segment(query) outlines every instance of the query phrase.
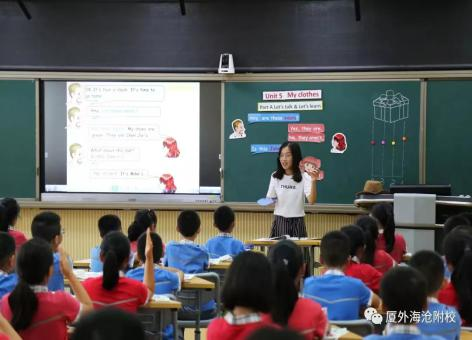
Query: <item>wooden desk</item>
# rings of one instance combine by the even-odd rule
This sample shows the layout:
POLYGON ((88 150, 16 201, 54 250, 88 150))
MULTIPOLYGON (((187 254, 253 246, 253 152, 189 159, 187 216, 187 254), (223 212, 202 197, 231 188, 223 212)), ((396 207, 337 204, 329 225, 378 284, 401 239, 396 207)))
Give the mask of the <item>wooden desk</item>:
POLYGON ((361 336, 354 333, 347 331, 349 332, 345 334, 338 339, 342 340, 361 340, 362 338, 361 336))
POLYGON ((193 277, 192 279, 188 280, 184 280, 182 283, 182 289, 192 289, 201 290, 211 290, 215 288, 215 284, 214 283, 198 277, 193 277))
POLYGON ((209 270, 228 270, 231 265, 232 262, 230 261, 224 261, 226 262, 221 262, 217 264, 210 264, 209 266, 209 270))
MULTIPOLYGON (((296 244, 301 247, 305 247, 309 249, 309 257, 308 270, 310 275, 314 275, 315 253, 315 248, 320 247, 321 243, 321 239, 307 239, 305 240, 291 240, 296 244)), ((266 239, 262 240, 253 240, 244 242, 247 244, 251 244, 255 246, 261 247, 261 250, 264 250, 264 247, 269 247, 274 245, 280 240, 269 240, 266 239)))
POLYGON ((91 259, 83 259, 81 260, 77 260, 73 262, 73 268, 82 269, 90 269, 91 259))
POLYGON ((178 336, 177 319, 177 312, 182 306, 180 302, 176 301, 156 301, 152 300, 147 304, 139 308, 138 314, 144 327, 146 327, 148 322, 145 320, 147 317, 151 317, 150 324, 150 329, 147 330, 157 335, 157 339, 162 339, 162 334, 165 326, 164 321, 165 313, 170 311, 171 315, 171 321, 173 325, 174 331, 174 340, 177 340, 178 336), (158 320, 159 324, 157 325, 155 324, 154 320, 158 320))
POLYGON ((472 340, 472 331, 470 331, 462 330, 460 335, 460 339, 463 340, 472 340))

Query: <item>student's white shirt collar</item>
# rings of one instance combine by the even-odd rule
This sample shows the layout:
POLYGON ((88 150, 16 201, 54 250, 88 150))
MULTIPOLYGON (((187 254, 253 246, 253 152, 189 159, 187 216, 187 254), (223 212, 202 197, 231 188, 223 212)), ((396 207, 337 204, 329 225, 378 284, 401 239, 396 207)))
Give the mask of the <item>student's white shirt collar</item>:
POLYGON ((358 263, 362 263, 361 262, 357 256, 353 256, 352 258, 351 256, 351 261, 360 264, 358 263))
POLYGON ((223 237, 232 237, 232 234, 231 233, 221 232, 218 234, 218 236, 223 237))
POLYGON ((335 268, 330 268, 332 269, 328 269, 324 274, 325 275, 334 275, 343 276, 346 274, 343 271, 335 268))
POLYGON ((439 303, 438 299, 434 297, 428 297, 427 299, 428 303, 439 303))
POLYGON ((30 288, 34 291, 32 292, 37 293, 48 292, 48 287, 44 285, 30 285, 30 288))
POLYGON ((398 334, 403 334, 420 335, 421 333, 417 325, 410 325, 396 324, 392 324, 388 323, 385 330, 385 335, 390 335, 395 333, 398 334))
POLYGON ((195 244, 195 242, 190 240, 184 239, 180 240, 180 243, 183 244, 195 244))
POLYGON ((259 313, 251 313, 246 315, 240 316, 236 316, 232 313, 231 312, 227 312, 224 317, 225 321, 232 325, 242 325, 246 324, 259 322, 261 321, 261 317, 259 313))
POLYGON ((10 274, 2 270, 0 270, 0 276, 8 275, 10 274))

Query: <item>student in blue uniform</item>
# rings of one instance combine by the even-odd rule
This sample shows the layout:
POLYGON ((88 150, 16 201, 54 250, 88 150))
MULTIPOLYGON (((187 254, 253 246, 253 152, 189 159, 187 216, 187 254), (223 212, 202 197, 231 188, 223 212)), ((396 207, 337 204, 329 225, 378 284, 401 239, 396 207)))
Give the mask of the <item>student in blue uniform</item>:
POLYGON ((324 307, 327 307, 329 320, 351 320, 360 319, 360 312, 363 307, 371 306, 377 308, 380 303, 378 296, 371 291, 361 280, 344 275, 344 271, 349 259, 350 247, 349 238, 343 233, 339 231, 333 231, 326 234, 321 241, 321 255, 322 261, 328 270, 321 276, 315 277, 310 277, 305 280, 303 293, 304 297, 313 299, 324 307))
POLYGON ((167 244, 166 248, 166 252, 164 260, 164 265, 179 269, 185 273, 200 273, 207 270, 209 262, 209 254, 203 247, 195 243, 195 241, 200 231, 200 219, 197 213, 192 210, 185 210, 180 213, 177 222, 177 230, 183 237, 181 241, 172 241, 167 244))
POLYGON ((53 272, 49 279, 48 286, 49 291, 64 290, 64 277, 60 270, 60 257, 58 252, 58 248, 63 239, 63 232, 60 221, 60 216, 53 212, 47 212, 43 212, 35 216, 32 222, 31 229, 33 238, 39 238, 44 240, 50 244, 54 253, 53 272))
POLYGON ((437 300, 438 293, 442 286, 444 281, 444 268, 442 258, 435 252, 427 250, 416 252, 409 261, 410 266, 418 270, 424 277, 427 283, 428 305, 427 310, 433 316, 442 316, 442 318, 431 318, 431 320, 422 320, 418 325, 421 332, 427 335, 438 335, 443 337, 447 340, 457 340, 460 338, 461 324, 461 319, 459 313, 453 307, 442 304, 437 300))
POLYGON ((15 241, 12 236, 5 232, 0 232, 0 298, 14 289, 18 281, 17 274, 13 272, 15 268, 15 262, 16 258, 15 253, 15 241))
MULTIPOLYGON (((119 217, 115 215, 109 214, 110 215, 105 215, 101 217, 98 221, 98 227, 101 239, 103 239, 106 234, 113 231, 122 231, 121 225, 121 221, 119 217)), ((100 251, 101 253, 100 245, 92 248, 91 251, 91 266, 90 268, 92 272, 103 272, 103 264, 100 259, 100 251)))
POLYGON ((426 281, 419 271, 413 268, 404 266, 401 266, 390 269, 384 276, 381 283, 380 297, 382 298, 382 304, 384 312, 391 311, 392 317, 387 315, 387 325, 383 335, 369 335, 364 339, 371 340, 384 339, 407 340, 424 340, 428 339, 435 340, 444 339, 444 337, 423 335, 416 324, 416 320, 419 315, 420 319, 422 313, 427 304, 427 286, 426 281))
MULTIPOLYGON (((163 249, 162 244, 162 240, 159 235, 155 233, 151 233, 151 237, 153 246, 155 282, 155 289, 154 294, 173 294, 180 290, 184 276, 182 271, 168 267, 163 267, 158 265, 162 256, 163 249)), ((144 234, 139 237, 137 247, 137 259, 139 263, 139 267, 132 269, 127 272, 126 276, 143 282, 144 274, 145 248, 146 246, 146 234, 144 234)))
POLYGON ((220 231, 219 235, 208 240, 205 246, 211 258, 217 258, 226 255, 236 256, 236 255, 245 250, 244 245, 241 241, 234 238, 231 234, 235 226, 235 215, 232 209, 227 206, 221 206, 214 211, 214 226, 220 231))

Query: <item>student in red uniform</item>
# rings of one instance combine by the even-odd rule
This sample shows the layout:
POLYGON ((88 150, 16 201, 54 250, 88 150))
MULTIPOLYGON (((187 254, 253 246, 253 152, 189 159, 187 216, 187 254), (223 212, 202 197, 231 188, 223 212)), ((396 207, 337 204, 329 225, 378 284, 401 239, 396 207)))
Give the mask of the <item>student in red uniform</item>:
POLYGON ((262 254, 253 252, 243 252, 236 256, 228 271, 222 293, 222 301, 225 309, 228 311, 225 316, 214 320, 209 324, 207 335, 207 340, 244 340, 253 331, 271 323, 262 319, 262 313, 267 313, 270 311, 273 294, 273 284, 270 264, 266 257, 262 254))
POLYGON ((391 255, 394 260, 398 263, 402 262, 403 256, 406 252, 406 243, 404 237, 400 234, 395 232, 395 224, 392 204, 387 203, 379 203, 373 207, 370 214, 377 222, 380 234, 377 241, 377 248, 384 250, 391 255))
POLYGON ((101 308, 107 306, 112 306, 130 312, 136 312, 139 306, 146 304, 152 296, 155 288, 153 253, 153 249, 150 234, 150 229, 148 229, 146 243, 144 271, 144 283, 125 277, 123 271, 127 268, 130 254, 130 245, 128 239, 120 232, 115 231, 107 234, 104 238, 101 245, 101 252, 100 256, 103 263, 103 276, 87 279, 83 284, 90 296, 94 304, 95 308, 101 308))
POLYGON ((17 333, 6 319, 0 314, 0 340, 21 340, 21 338, 18 333, 17 333))
POLYGON ((458 230, 454 230, 447 235, 444 241, 444 251, 448 267, 452 274, 451 279, 447 286, 440 291, 438 297, 439 302, 454 307, 458 310, 465 325, 472 325, 472 237, 468 233, 458 230))
POLYGON ((361 228, 355 225, 349 225, 341 228, 341 232, 348 236, 350 245, 350 259, 344 270, 346 275, 360 279, 366 286, 376 293, 378 293, 380 288, 380 283, 382 276, 382 274, 370 265, 362 262, 364 256, 365 240, 364 234, 361 228))
POLYGON ((275 296, 277 297, 273 302, 270 316, 266 315, 267 321, 272 321, 282 326, 295 330, 304 335, 306 340, 321 339, 324 337, 328 326, 327 317, 322 310, 321 305, 310 299, 299 297, 300 287, 300 282, 303 278, 306 270, 301 249, 293 242, 289 240, 284 240, 277 243, 269 252, 269 261, 271 262, 275 284, 275 296))
POLYGON ((50 245, 42 239, 32 239, 22 246, 17 257, 17 267, 19 278, 19 282, 13 291, 2 298, 1 303, 1 313, 9 320, 11 324, 24 340, 35 339, 62 340, 67 338, 67 325, 77 320, 81 314, 93 309, 92 302, 85 290, 74 274, 64 251, 60 248, 60 267, 64 275, 69 281, 76 298, 64 291, 48 292, 47 282, 53 271, 53 253, 50 245))
POLYGON ((8 229, 9 230, 3 230, 4 228, 0 231, 7 231, 15 240, 16 247, 17 251, 27 240, 26 236, 22 232, 15 229, 15 227, 20 211, 20 207, 17 201, 13 198, 3 198, 1 203, 5 209, 5 218, 4 222, 8 229))
POLYGON ((366 243, 363 257, 362 262, 372 265, 374 268, 383 274, 396 265, 396 263, 391 256, 382 249, 378 249, 376 244, 378 239, 379 233, 376 220, 369 216, 362 216, 357 219, 355 224, 363 230, 365 238, 366 243))
POLYGON ((127 231, 130 244, 130 249, 133 257, 135 255, 137 251, 137 241, 140 235, 146 232, 147 227, 143 224, 142 223, 137 221, 133 221, 131 225, 128 227, 128 231, 127 231))

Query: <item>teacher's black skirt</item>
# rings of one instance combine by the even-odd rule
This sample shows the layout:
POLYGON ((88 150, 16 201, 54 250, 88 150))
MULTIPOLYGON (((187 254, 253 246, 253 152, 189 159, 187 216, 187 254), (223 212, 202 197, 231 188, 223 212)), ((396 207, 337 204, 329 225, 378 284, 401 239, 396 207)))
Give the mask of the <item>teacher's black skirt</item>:
POLYGON ((307 237, 306 225, 305 224, 304 217, 300 217, 286 218, 278 215, 274 215, 274 218, 271 232, 270 237, 276 237, 284 235, 288 235, 292 237, 307 237))

